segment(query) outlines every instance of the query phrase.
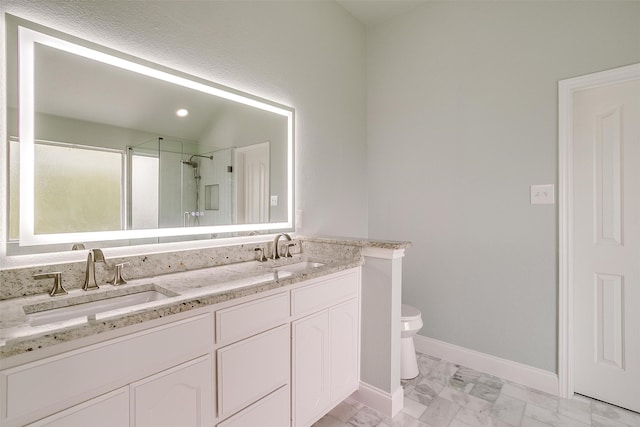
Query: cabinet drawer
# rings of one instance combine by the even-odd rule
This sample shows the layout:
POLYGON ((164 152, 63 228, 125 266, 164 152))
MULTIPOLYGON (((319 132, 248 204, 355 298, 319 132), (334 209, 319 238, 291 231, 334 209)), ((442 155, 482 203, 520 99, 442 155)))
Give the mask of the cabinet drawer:
POLYGON ((254 427, 258 426, 281 427, 290 427, 290 409, 289 386, 284 386, 244 410, 218 425, 218 427, 254 427))
POLYGON ((0 425, 6 420, 12 420, 29 415, 46 415, 71 406, 162 370, 210 352, 213 345, 213 320, 210 313, 111 340, 0 372, 0 389, 7 393, 2 402, 2 415, 0 425))
POLYGON ((329 279, 301 288, 292 291, 292 315, 297 315, 312 312, 353 297, 357 296, 358 292, 358 276, 357 271, 352 271, 346 274, 329 279))
POLYGON ((88 426, 97 427, 110 427, 117 426, 124 427, 129 426, 129 387, 122 388, 98 397, 29 425, 29 427, 84 427, 88 426))
POLYGON ((248 406, 280 387, 289 383, 290 366, 289 335, 289 326, 285 325, 239 342, 218 350, 217 354, 218 386, 218 400, 219 418, 223 419, 248 406))
POLYGON ((216 337, 218 343, 225 342, 232 342, 272 328, 278 326, 287 322, 289 315, 289 296, 287 291, 279 294, 223 309, 216 312, 216 337))

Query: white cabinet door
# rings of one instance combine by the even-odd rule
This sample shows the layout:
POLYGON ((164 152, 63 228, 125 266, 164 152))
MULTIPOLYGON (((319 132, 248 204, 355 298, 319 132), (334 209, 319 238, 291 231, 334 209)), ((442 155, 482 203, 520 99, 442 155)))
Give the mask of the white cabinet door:
POLYGON ((289 383, 290 371, 290 350, 289 346, 290 338, 289 326, 285 325, 241 341, 218 350, 217 357, 218 417, 223 419, 243 409, 277 389, 289 383))
POLYGON ((129 425, 129 387, 122 388, 90 400, 48 417, 30 425, 30 427, 85 427, 89 426, 96 427, 125 427, 129 425))
POLYGON ((193 359, 211 351, 213 344, 213 320, 211 314, 203 314, 134 333, 0 371, 0 388, 5 387, 6 393, 0 403, 0 424, 4 426, 16 426, 62 410, 172 367, 181 362, 193 359))
POLYGON ((131 385, 132 402, 131 427, 173 427, 177 426, 186 427, 207 427, 213 424, 213 413, 214 403, 212 377, 212 363, 210 354, 167 370, 131 385))
POLYGON ((358 388, 359 382, 359 344, 360 340, 359 331, 359 304, 357 298, 329 309, 330 323, 330 350, 331 356, 330 360, 331 378, 331 403, 336 404, 343 400, 358 388))
POLYGON ((294 374, 293 383, 293 418, 295 426, 300 427, 310 424, 327 411, 330 401, 330 369, 329 315, 327 310, 299 320, 293 323, 293 370, 294 374))

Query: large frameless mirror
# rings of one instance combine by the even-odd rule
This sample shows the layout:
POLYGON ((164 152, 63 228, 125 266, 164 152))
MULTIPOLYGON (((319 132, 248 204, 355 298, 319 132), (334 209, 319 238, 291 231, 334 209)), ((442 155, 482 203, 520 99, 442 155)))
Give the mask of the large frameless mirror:
POLYGON ((42 252, 75 242, 102 242, 119 246, 124 245, 239 236, 250 233, 293 230, 293 112, 290 108, 66 36, 16 25, 17 39, 17 89, 8 91, 8 123, 10 172, 8 253, 42 252))

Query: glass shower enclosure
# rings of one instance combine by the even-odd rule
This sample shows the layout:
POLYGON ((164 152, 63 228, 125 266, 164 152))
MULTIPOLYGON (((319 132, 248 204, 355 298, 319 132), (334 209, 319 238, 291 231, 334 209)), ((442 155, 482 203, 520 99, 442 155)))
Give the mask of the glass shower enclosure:
POLYGON ((220 148, 205 146, 195 142, 159 137, 128 148, 128 184, 129 189, 128 220, 131 229, 190 227, 202 225, 228 225, 233 223, 234 214, 233 191, 233 148, 220 148))

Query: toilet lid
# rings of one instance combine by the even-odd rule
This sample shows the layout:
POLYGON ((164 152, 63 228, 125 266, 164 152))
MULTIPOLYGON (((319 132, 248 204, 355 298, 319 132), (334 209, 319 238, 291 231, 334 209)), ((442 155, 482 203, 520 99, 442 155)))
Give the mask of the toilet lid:
POLYGON ((401 309, 401 320, 405 321, 417 319, 421 317, 421 311, 416 308, 410 305, 404 304, 402 304, 401 309))

